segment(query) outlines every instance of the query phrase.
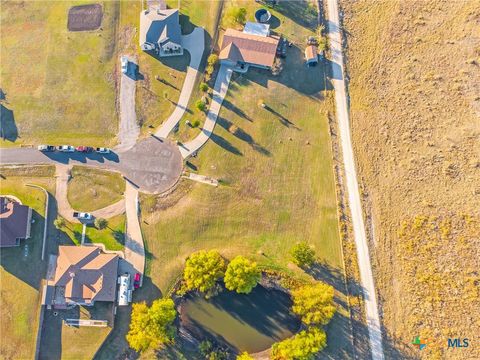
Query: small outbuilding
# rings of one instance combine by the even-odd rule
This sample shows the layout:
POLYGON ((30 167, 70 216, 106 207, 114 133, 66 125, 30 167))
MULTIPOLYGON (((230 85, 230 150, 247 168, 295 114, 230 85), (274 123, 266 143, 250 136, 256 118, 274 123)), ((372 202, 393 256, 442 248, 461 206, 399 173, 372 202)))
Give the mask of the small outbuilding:
POLYGON ((308 45, 305 50, 305 55, 306 65, 310 67, 312 66, 316 66, 318 63, 318 51, 316 46, 314 45, 308 45))

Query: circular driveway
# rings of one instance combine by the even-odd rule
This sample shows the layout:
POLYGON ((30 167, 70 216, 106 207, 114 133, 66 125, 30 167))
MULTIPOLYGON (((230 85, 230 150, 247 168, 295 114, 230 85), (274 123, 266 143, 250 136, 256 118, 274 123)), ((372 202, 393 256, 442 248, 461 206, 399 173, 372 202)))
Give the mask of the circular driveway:
POLYGON ((181 176, 183 167, 183 159, 180 152, 175 144, 168 140, 151 136, 146 139, 140 141, 132 148, 124 152, 113 152, 109 154, 89 153, 83 153, 75 152, 71 153, 51 152, 43 153, 33 148, 12 148, 0 149, 0 164, 63 164, 82 165, 104 169, 118 171, 130 182, 144 192, 157 193, 165 192, 173 186, 181 176))

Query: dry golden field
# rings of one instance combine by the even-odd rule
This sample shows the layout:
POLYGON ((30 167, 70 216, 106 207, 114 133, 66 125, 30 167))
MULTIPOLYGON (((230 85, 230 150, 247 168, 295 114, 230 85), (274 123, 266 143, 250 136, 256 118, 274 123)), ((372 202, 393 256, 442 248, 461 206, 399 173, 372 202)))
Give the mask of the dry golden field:
POLYGON ((347 66, 350 78, 351 118, 354 144, 370 235, 373 262, 387 340, 387 358, 458 359, 480 359, 480 353, 480 192, 480 7, 478 1, 404 1, 342 0, 347 41, 347 66), (470 338, 470 347, 461 349, 447 349, 447 338, 470 338), (426 349, 420 352, 410 344, 416 334, 428 343, 426 349))

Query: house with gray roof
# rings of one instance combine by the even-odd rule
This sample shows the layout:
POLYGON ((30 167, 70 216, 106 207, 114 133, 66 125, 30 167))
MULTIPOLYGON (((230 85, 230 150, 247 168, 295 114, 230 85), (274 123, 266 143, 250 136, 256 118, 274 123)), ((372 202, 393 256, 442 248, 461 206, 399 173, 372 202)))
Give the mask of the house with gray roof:
POLYGON ((17 202, 12 198, 5 196, 0 196, 0 247, 11 247, 20 245, 20 240, 30 238, 30 234, 32 213, 32 209, 29 207, 17 202))
POLYGON ((179 13, 178 9, 163 9, 160 7, 151 7, 146 10, 142 10, 140 17, 140 29, 139 40, 140 46, 143 51, 154 51, 159 57, 183 55, 183 50, 181 38, 181 27, 179 21, 179 13))

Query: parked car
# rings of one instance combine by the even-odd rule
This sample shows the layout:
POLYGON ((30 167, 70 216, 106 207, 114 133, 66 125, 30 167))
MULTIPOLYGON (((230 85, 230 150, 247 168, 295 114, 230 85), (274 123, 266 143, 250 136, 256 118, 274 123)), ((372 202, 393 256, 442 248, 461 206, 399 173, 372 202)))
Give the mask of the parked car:
POLYGON ((80 152, 89 153, 93 151, 93 148, 88 146, 78 146, 76 149, 76 151, 80 152))
POLYGON ((121 59, 121 69, 122 73, 127 74, 128 70, 128 58, 126 56, 122 56, 121 59))
POLYGON ((80 220, 91 220, 93 218, 92 214, 84 212, 73 212, 73 217, 80 220))
POLYGON ((55 151, 55 146, 49 145, 39 145, 37 149, 40 151, 44 152, 48 152, 55 151))
POLYGON ((279 44, 277 48, 276 53, 277 56, 282 58, 286 58, 287 50, 287 41, 283 38, 281 38, 279 44))
POLYGON ((68 145, 62 145, 57 147, 57 150, 63 152, 74 152, 75 150, 76 149, 72 146, 68 145))
POLYGON ((102 147, 98 147, 94 150, 98 153, 100 153, 105 154, 110 153, 110 149, 108 148, 102 147))
POLYGON ((140 286, 141 275, 140 273, 136 273, 134 277, 134 289, 138 289, 140 286))

